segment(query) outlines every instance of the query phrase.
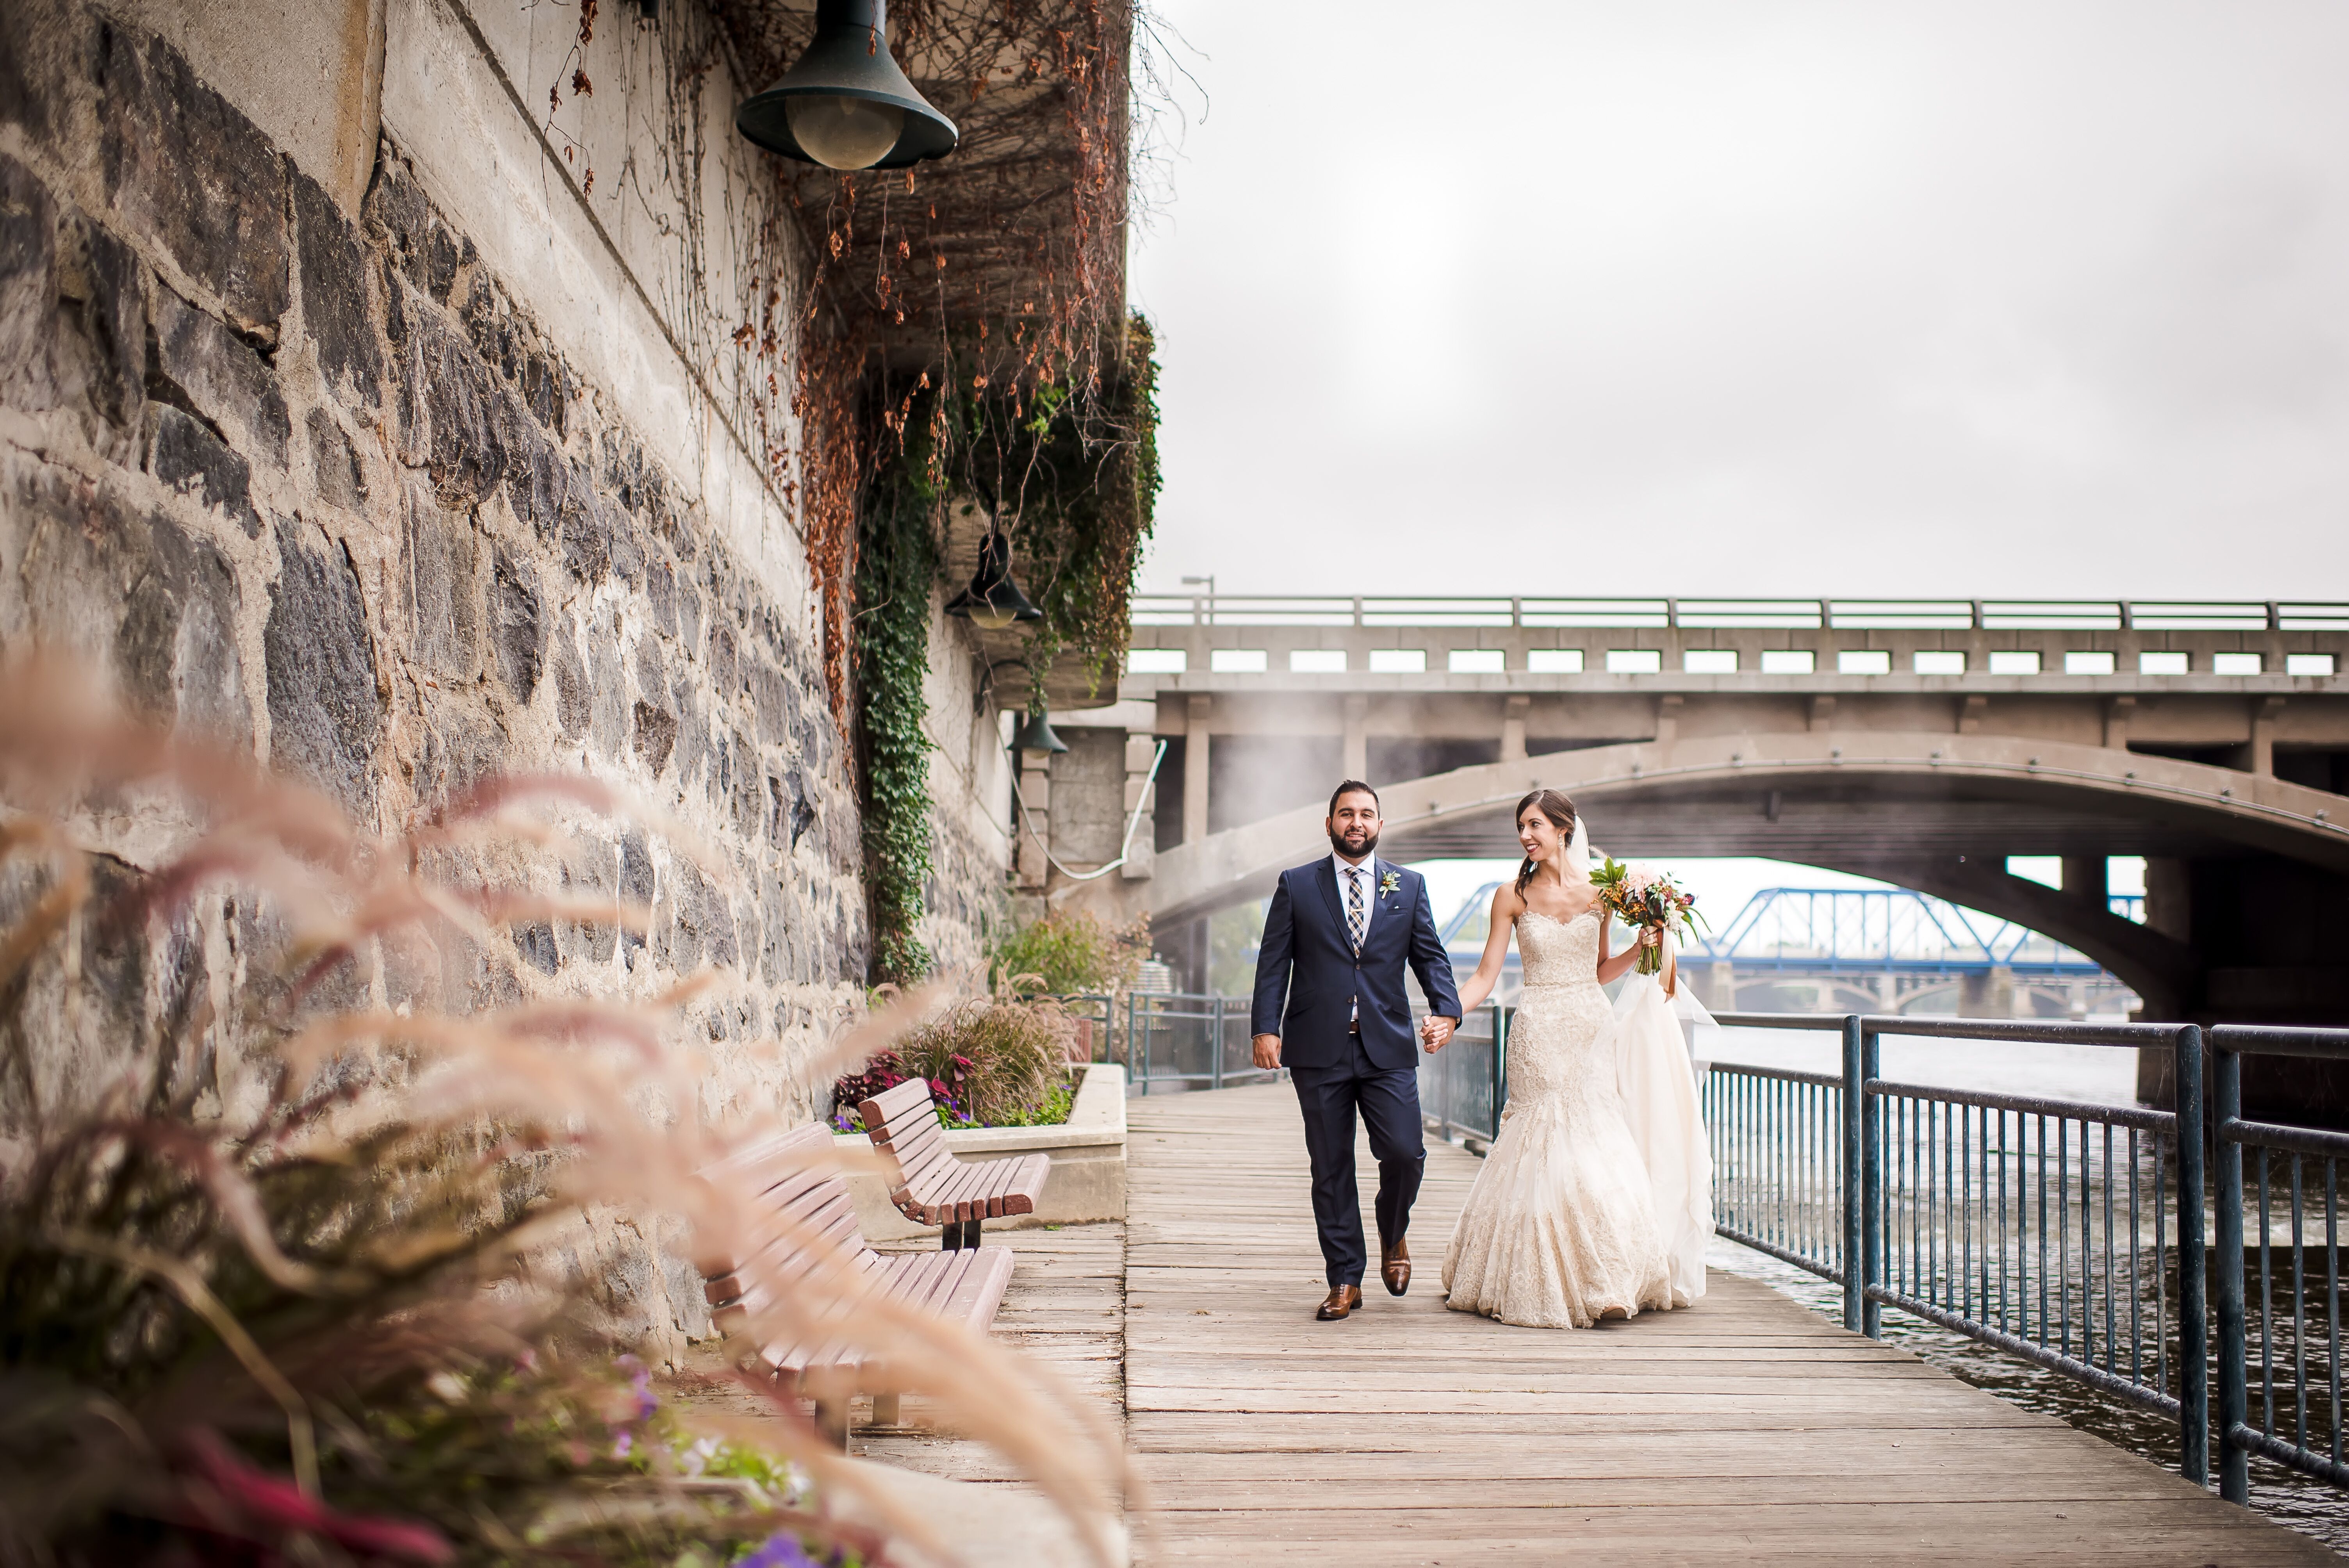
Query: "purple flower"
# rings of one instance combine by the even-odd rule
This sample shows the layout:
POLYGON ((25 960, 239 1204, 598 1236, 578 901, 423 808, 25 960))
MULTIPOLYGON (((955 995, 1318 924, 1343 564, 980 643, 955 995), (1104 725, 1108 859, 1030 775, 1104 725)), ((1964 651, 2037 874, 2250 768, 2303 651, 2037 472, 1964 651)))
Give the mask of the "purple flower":
POLYGON ((648 1418, 657 1409, 657 1398, 652 1392, 649 1373, 639 1358, 633 1355, 624 1355, 617 1359, 617 1366, 630 1373, 631 1390, 635 1398, 635 1408, 628 1419, 639 1421, 648 1418))
POLYGON ((617 1437, 613 1449, 613 1457, 616 1460, 626 1460, 633 1450, 633 1433, 623 1429, 617 1437))
POLYGON ((819 1568, 816 1560, 810 1555, 796 1536, 787 1532, 779 1532, 767 1539, 752 1554, 739 1561, 735 1568, 819 1568))

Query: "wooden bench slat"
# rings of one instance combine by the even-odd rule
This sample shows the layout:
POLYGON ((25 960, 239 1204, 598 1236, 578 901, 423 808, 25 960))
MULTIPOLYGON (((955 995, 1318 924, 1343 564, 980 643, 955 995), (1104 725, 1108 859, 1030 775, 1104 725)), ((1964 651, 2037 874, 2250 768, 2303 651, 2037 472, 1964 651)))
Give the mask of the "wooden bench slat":
POLYGON ((1000 1213, 1006 1217, 1033 1213, 1049 1175, 1050 1162, 1049 1155, 1039 1152, 1021 1157, 1018 1162, 1020 1170, 1004 1193, 1000 1213))
POLYGON ((953 1153, 936 1120, 935 1099, 926 1080, 909 1079, 861 1102, 860 1109, 875 1150, 895 1165, 895 1175, 889 1184, 891 1202, 908 1217, 923 1224, 949 1225, 1035 1212, 1050 1170, 1050 1156, 1040 1153, 987 1161, 968 1161, 953 1153))
POLYGON ((950 1172, 957 1159, 941 1141, 926 1147, 918 1153, 911 1156, 898 1156, 898 1188, 909 1193, 926 1193, 950 1172))
POLYGON ((985 1218, 999 1217, 1003 1212, 1002 1203, 1011 1182, 1018 1173, 1019 1160, 1014 1158, 989 1161, 983 1167, 988 1176, 984 1187, 985 1218))
MULTIPOLYGON (((1015 1256, 1006 1248, 882 1255, 863 1240, 848 1186, 830 1160, 830 1130, 817 1123, 739 1149, 704 1171, 708 1179, 731 1184, 750 1210, 739 1255, 705 1266, 705 1290, 718 1324, 730 1336, 757 1328, 759 1320, 823 1266, 847 1267, 861 1284, 919 1312, 987 1328, 999 1306, 1015 1256)), ((806 1338, 757 1346, 757 1359, 794 1393, 825 1401, 843 1399, 849 1391, 898 1393, 901 1381, 854 1330, 856 1309, 852 1301, 843 1313, 807 1326, 806 1338)), ((929 1119, 929 1132, 913 1123, 914 1172, 930 1191, 933 1210, 962 1220, 993 1212, 1019 1184, 1004 1165, 1027 1166, 1039 1159, 968 1164, 954 1157, 937 1137, 926 1084, 897 1097, 906 1115, 929 1119)), ((875 1147, 902 1156, 907 1141, 875 1138, 875 1147)))
POLYGON ((956 1281, 953 1293, 936 1313, 942 1318, 981 1326, 991 1322, 1006 1290, 1015 1257, 1008 1248, 967 1249, 961 1255, 973 1260, 973 1265, 956 1281))
POLYGON ((940 1206, 952 1220, 964 1221, 984 1215, 984 1191, 988 1175, 983 1163, 961 1162, 955 1180, 941 1192, 940 1206))
MULTIPOLYGON (((864 1103, 876 1107, 882 1120, 893 1120, 912 1109, 929 1103, 932 1097, 927 1082, 918 1078, 910 1078, 870 1098, 864 1103)), ((868 1119, 868 1130, 874 1124, 868 1119)))

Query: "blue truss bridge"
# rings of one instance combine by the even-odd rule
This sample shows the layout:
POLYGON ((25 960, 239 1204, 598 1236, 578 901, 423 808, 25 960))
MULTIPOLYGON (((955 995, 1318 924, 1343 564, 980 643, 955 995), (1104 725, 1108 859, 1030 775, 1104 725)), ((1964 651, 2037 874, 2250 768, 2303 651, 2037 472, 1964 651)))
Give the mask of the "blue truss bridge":
MULTIPOLYGON (((2125 1014, 2138 1004, 2127 988, 2093 958, 2023 925, 1908 889, 1835 889, 1781 887, 1760 890, 1733 915, 1681 954, 1682 973, 1714 1011, 1862 1012, 2062 1017, 2125 1014)), ((1441 933, 1457 972, 1471 973, 1481 955, 1495 882, 1477 890, 1450 919, 1441 933)), ((2144 919, 2141 895, 2113 895, 2112 913, 2137 923, 2144 919)), ((1503 982, 1504 1002, 1514 1002, 1518 964, 1513 949, 1503 982)))

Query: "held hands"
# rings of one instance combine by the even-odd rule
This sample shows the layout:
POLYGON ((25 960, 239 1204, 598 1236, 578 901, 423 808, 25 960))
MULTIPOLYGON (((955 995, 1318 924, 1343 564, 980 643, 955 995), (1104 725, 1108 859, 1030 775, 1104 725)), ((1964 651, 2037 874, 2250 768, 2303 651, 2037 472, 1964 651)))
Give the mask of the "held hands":
POLYGON ((1420 1030, 1423 1049, 1429 1055, 1440 1050, 1448 1041, 1455 1026, 1455 1020, 1444 1016, 1431 1015, 1422 1020, 1420 1030))

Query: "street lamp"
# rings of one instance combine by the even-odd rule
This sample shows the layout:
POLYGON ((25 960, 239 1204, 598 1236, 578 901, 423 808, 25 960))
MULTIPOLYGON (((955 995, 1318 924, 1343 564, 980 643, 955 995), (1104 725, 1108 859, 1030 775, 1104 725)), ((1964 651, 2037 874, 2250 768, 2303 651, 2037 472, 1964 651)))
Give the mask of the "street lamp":
POLYGON ((1025 597, 1011 575, 1009 541, 992 513, 989 530, 981 546, 978 566, 968 588, 945 607, 947 614, 967 618, 984 630, 1001 631, 1016 623, 1042 620, 1042 613, 1025 597))
POLYGON ((1069 748, 1050 726, 1047 714, 1041 711, 1030 711, 1012 742, 1014 750, 1041 752, 1049 754, 1065 753, 1069 748))
POLYGON ((1216 593, 1216 578, 1213 573, 1203 576, 1184 575, 1180 580, 1181 584, 1186 586, 1205 585, 1206 589, 1206 624, 1214 624, 1214 607, 1216 593))
POLYGON ((959 140, 956 126, 926 100, 897 65, 887 46, 886 0, 818 0, 816 32, 807 49, 775 84, 740 105, 736 116, 737 130, 760 146, 791 158, 843 170, 902 167, 952 152, 959 140))

